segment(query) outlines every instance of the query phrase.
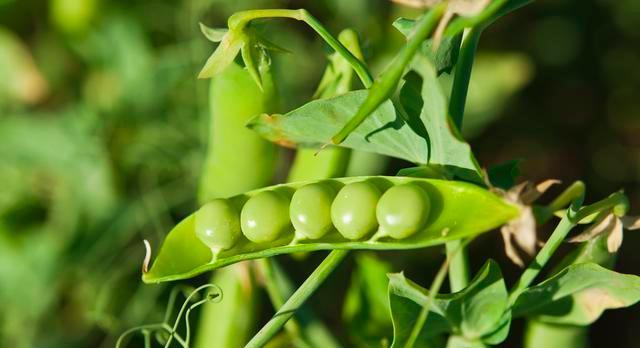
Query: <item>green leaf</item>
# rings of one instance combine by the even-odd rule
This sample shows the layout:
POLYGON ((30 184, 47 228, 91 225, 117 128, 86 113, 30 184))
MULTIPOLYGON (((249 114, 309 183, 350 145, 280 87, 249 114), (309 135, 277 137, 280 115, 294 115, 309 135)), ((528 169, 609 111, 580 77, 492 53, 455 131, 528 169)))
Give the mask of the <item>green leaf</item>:
POLYGON ((579 325, 589 325, 599 318, 603 310, 630 306, 640 300, 640 277, 633 275, 621 274, 607 269, 593 263, 583 263, 568 267, 553 277, 536 286, 528 289, 519 296, 513 308, 513 316, 523 316, 534 317, 538 320, 551 323, 579 325))
POLYGON ((406 121, 416 133, 428 141, 429 147, 427 162, 429 164, 442 166, 454 176, 465 180, 483 184, 480 166, 474 156, 468 143, 463 140, 458 130, 448 115, 448 102, 437 79, 435 70, 427 57, 416 56, 412 66, 415 71, 407 73, 412 77, 405 80, 405 84, 401 90, 400 101, 404 110, 410 110, 416 108, 410 104, 424 104, 418 120, 409 112, 406 116, 410 118, 406 121), (420 97, 403 98, 401 94, 418 89, 421 91, 420 97), (407 84, 414 85, 408 88, 407 84))
POLYGON ((218 42, 222 41, 224 35, 228 32, 228 28, 213 28, 209 27, 202 23, 199 23, 200 29, 202 33, 209 41, 217 43, 218 42))
POLYGON ((380 346, 383 341, 392 337, 393 331, 390 316, 390 310, 386 290, 388 286, 388 279, 386 275, 391 269, 390 265, 371 254, 357 254, 356 259, 357 268, 352 276, 351 284, 347 292, 343 314, 344 322, 349 323, 349 334, 359 346, 366 347, 380 346))
MULTIPOLYGON (((507 302, 508 293, 498 265, 492 261, 488 261, 478 273, 469 286, 458 293, 436 296, 431 308, 431 312, 416 342, 417 346, 435 336, 444 333, 450 333, 463 337, 467 340, 480 342, 501 329, 510 322, 510 317, 504 315, 507 310, 507 302)), ((394 331, 393 347, 402 347, 408 337, 413 323, 416 319, 422 307, 428 302, 428 291, 407 279, 401 274, 390 274, 389 293, 394 331)), ((498 341, 496 338, 490 341, 498 341)))
MULTIPOLYGON (((367 97, 368 90, 358 90, 333 98, 312 101, 286 114, 260 115, 251 120, 247 126, 271 141, 286 146, 319 147, 342 127, 357 110, 367 97)), ((427 142, 412 131, 396 113, 395 109, 390 101, 386 101, 361 125, 343 142, 341 146, 359 150, 381 154, 402 159, 416 163, 427 163, 427 142)))
MULTIPOLYGON (((420 50, 420 53, 431 59, 434 63, 438 75, 445 73, 450 74, 457 60, 462 39, 462 34, 443 38, 435 51, 433 47, 433 39, 429 39, 424 42, 420 50)), ((408 39, 417 21, 401 17, 393 21, 393 26, 404 35, 408 39)))
MULTIPOLYGON (((386 101, 363 122, 341 145, 353 149, 377 153, 406 160, 414 163, 440 166, 453 175, 467 181, 483 184, 479 166, 472 153, 469 145, 461 139, 458 131, 448 117, 448 104, 437 80, 435 72, 427 58, 417 58, 416 71, 408 74, 399 99, 402 104, 402 112, 398 112, 391 101, 386 101)), ((334 98, 312 101, 284 115, 260 115, 250 121, 248 126, 269 140, 284 146, 295 146, 318 147, 339 130, 358 109, 366 99, 368 91, 358 90, 334 98)))

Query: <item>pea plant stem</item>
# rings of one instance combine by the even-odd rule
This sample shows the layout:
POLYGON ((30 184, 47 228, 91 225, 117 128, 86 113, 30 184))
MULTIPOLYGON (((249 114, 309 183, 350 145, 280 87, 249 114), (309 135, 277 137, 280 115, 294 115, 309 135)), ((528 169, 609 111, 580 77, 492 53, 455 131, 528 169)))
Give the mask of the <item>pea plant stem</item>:
POLYGON ((340 263, 349 252, 346 250, 335 250, 330 253, 304 282, 294 293, 281 307, 274 316, 247 344, 244 348, 256 348, 263 347, 285 324, 294 314, 297 309, 309 298, 340 263))
MULTIPOLYGON (((276 276, 273 269, 273 265, 270 259, 266 258, 258 260, 260 267, 264 274, 266 280, 266 289, 270 300, 275 308, 280 308, 285 304, 285 300, 283 294, 276 283, 276 276)), ((291 320, 284 325, 285 330, 290 334, 298 346, 308 346, 306 342, 302 339, 300 326, 298 324, 295 320, 291 320)))
POLYGON ((575 225, 573 218, 568 215, 561 219, 561 220, 543 247, 535 257, 513 287, 509 295, 509 304, 513 305, 518 297, 526 288, 530 286, 533 281, 537 276, 560 245, 570 231, 575 225))
MULTIPOLYGON (((452 120, 459 130, 461 130, 471 74, 475 56, 482 30, 481 28, 472 28, 465 37, 460 49, 459 57, 456 66, 449 107, 449 113, 452 120)), ((466 250, 462 249, 458 249, 461 245, 461 241, 453 241, 446 244, 447 255, 451 258, 450 263, 449 280, 451 292, 456 292, 465 288, 469 281, 470 275, 466 250), (454 257, 452 254, 455 249, 458 251, 454 257)))
MULTIPOLYGON (((434 298, 438 293, 449 268, 449 263, 450 259, 448 256, 439 269, 429 289, 429 296, 426 304, 422 308, 413 326, 409 337, 404 347, 407 348, 413 348, 422 329, 428 317, 434 298)), ((461 243, 456 250, 459 250, 461 243)))
POLYGON ((441 286, 447 274, 447 272, 450 268, 450 263, 458 254, 460 252, 464 250, 465 246, 471 242, 474 238, 470 238, 463 241, 459 241, 458 245, 448 253, 446 258, 435 277, 429 289, 428 300, 423 306, 416 321, 413 326, 409 337, 404 347, 407 348, 412 348, 415 344, 420 333, 425 324, 432 305, 435 298, 438 294, 441 286))
POLYGON ((454 78, 449 107, 450 117, 459 130, 461 131, 469 84, 475 56, 482 30, 481 28, 472 28, 467 33, 461 46, 457 64, 456 65, 454 78))
POLYGON ((623 216, 628 209, 629 205, 628 200, 623 193, 618 192, 605 199, 579 209, 583 196, 579 197, 572 205, 567 213, 561 220, 543 247, 518 280, 512 289, 509 296, 509 303, 513 305, 521 293, 532 284, 537 276, 563 241, 572 228, 583 219, 593 214, 606 211, 611 211, 618 216, 623 216))
POLYGON ((352 67, 367 89, 373 83, 373 79, 366 66, 362 61, 355 56, 337 39, 314 17, 305 9, 290 10, 288 9, 263 9, 261 10, 254 10, 238 12, 229 18, 228 24, 230 29, 236 28, 245 24, 252 20, 268 18, 288 18, 304 22, 312 28, 328 45, 342 56, 352 67))
POLYGON ((462 244, 462 240, 456 240, 446 243, 446 250, 447 254, 450 259, 449 264, 449 283, 451 292, 457 292, 462 290, 468 285, 470 274, 468 264, 468 258, 465 250, 461 250, 462 244))

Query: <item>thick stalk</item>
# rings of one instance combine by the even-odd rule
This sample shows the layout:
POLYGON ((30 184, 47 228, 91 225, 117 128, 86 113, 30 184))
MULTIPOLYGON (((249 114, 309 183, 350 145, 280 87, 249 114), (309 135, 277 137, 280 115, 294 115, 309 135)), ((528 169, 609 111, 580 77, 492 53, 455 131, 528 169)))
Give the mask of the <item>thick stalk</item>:
POLYGON ((248 343, 244 348, 256 348, 263 347, 285 324, 293 315, 298 308, 311 296, 324 281, 340 263, 349 252, 346 250, 335 250, 330 253, 304 282, 283 305, 274 316, 248 343))
MULTIPOLYGON (((472 28, 465 37, 460 49, 460 53, 456 67, 449 107, 450 116, 459 130, 462 130, 462 125, 468 90, 474 59, 482 29, 478 28, 472 28)), ((449 280, 451 292, 456 292, 465 288, 468 284, 470 275, 468 263, 468 256, 466 250, 459 250, 455 256, 451 257, 452 252, 458 249, 462 241, 452 241, 446 244, 447 253, 451 259, 450 264, 449 280)))
POLYGON ((450 117, 459 130, 461 130, 468 91, 474 60, 480 37, 482 32, 482 28, 471 28, 465 37, 461 47, 456 66, 449 107, 450 117))
POLYGON ((449 266, 449 276, 450 292, 457 292, 463 290, 468 285, 470 273, 468 265, 468 258, 466 252, 462 247, 463 240, 455 240, 450 242, 446 243, 446 249, 447 255, 450 259, 449 266))

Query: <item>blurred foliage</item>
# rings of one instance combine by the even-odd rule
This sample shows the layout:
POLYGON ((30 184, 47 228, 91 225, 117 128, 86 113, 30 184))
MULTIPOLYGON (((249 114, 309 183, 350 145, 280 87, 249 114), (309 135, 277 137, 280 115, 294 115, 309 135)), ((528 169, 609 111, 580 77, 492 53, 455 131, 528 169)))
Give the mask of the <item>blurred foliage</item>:
MULTIPOLYGON (((416 17, 416 11, 398 7, 385 0, 315 1, 238 0, 144 1, 56 0, 0 0, 0 241, 0 347, 110 347, 124 328, 161 319, 168 292, 165 286, 143 286, 138 278, 145 237, 156 245, 172 225, 195 206, 195 191, 206 139, 206 83, 194 78, 213 48, 199 32, 197 22, 219 27, 234 10, 264 7, 306 7, 335 33, 348 26, 360 32, 366 57, 375 72, 380 70, 404 39, 390 24, 397 16, 416 17)), ((569 181, 582 178, 588 183, 590 200, 625 187, 634 207, 640 206, 640 105, 637 97, 640 93, 640 3, 635 0, 541 0, 494 25, 483 37, 473 75, 464 130, 485 167, 520 157, 524 176, 534 180, 553 177, 569 181)), ((310 97, 324 67, 327 50, 303 25, 278 21, 259 27, 268 38, 293 52, 273 57, 283 96, 283 112, 300 105, 310 97)), ((351 276, 346 273, 325 285, 312 306, 344 343, 370 339, 372 326, 364 327, 360 337, 346 329, 341 318, 356 318, 366 309, 346 293, 351 276), (335 304, 346 296, 351 304, 346 314, 335 304)), ((433 273, 433 250, 378 255, 392 262, 387 266, 359 258, 351 292, 366 291, 358 282, 367 277, 369 267, 406 271, 414 280, 427 280, 433 273)), ((640 318, 633 310, 607 313, 592 332, 593 346, 633 347, 640 318), (616 335, 611 338, 606 329, 615 326, 616 335)), ((618 269, 632 273, 640 262, 638 236, 630 233, 621 251, 618 269)), ((497 234, 472 246, 473 265, 481 265, 488 255, 502 258, 497 234)), ((302 263, 285 258, 285 266, 295 280, 302 280, 316 259, 312 257, 302 263)), ((393 174, 402 163, 392 163, 389 173, 393 174)), ((361 299, 376 302, 372 294, 361 299)))

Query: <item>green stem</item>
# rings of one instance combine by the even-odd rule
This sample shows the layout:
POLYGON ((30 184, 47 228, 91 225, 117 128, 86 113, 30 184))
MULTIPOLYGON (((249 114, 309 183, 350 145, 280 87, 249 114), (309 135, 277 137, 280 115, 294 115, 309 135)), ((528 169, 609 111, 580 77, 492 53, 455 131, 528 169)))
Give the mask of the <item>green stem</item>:
POLYGON ((263 347, 284 325, 293 315, 298 308, 307 300, 340 263, 349 252, 346 250, 335 250, 330 253, 304 282, 282 306, 274 316, 247 344, 244 348, 254 348, 263 347))
POLYGON ((482 32, 482 28, 472 28, 465 37, 460 49, 458 60, 456 64, 455 72, 449 107, 449 113, 452 120, 459 130, 462 130, 462 125, 467 96, 475 55, 482 32))
POLYGON ((405 69, 411 61, 423 42, 429 36, 436 26, 443 14, 447 4, 443 3, 433 8, 417 22, 413 33, 410 35, 406 44, 395 57, 378 79, 373 84, 369 90, 367 97, 354 116, 345 124, 341 130, 332 137, 331 143, 336 144, 342 143, 350 133, 354 130, 374 111, 386 100, 390 98, 395 91, 405 69))
POLYGON ((450 260, 449 267, 449 279, 450 289, 451 293, 461 291, 468 285, 470 272, 469 271, 467 254, 462 246, 463 240, 457 240, 446 243, 446 247, 447 255, 450 260))
MULTIPOLYGON (((470 80, 474 59, 482 29, 476 28, 470 30, 468 34, 461 45, 459 58, 456 64, 456 68, 449 107, 450 116, 459 130, 462 130, 462 124, 470 80)), ((469 281, 469 276, 468 257, 465 250, 460 250, 455 257, 451 257, 451 253, 459 248, 461 241, 453 241, 446 244, 447 253, 451 259, 449 277, 451 292, 456 292, 465 288, 469 281)))
MULTIPOLYGON (((258 260, 261 269, 264 273, 265 279, 267 279, 266 284, 267 293, 271 302, 276 309, 281 307, 285 304, 285 300, 276 282, 276 276, 274 273, 271 261, 267 258, 258 260)), ((297 346, 308 346, 306 342, 302 339, 301 330, 299 325, 295 320, 291 320, 284 325, 285 330, 295 339, 297 346)))
POLYGON ((569 214, 562 219, 545 244, 518 280, 511 291, 509 297, 509 301, 510 305, 513 305, 520 294, 528 287, 529 287, 557 249, 570 231, 575 225, 574 221, 569 214))
POLYGON ((441 266, 433 281, 429 290, 428 299, 427 303, 423 306, 415 323, 405 346, 405 348, 412 348, 414 345, 428 317, 429 312, 434 300, 437 295, 450 267, 451 260, 455 258, 459 252, 463 251, 464 249, 474 238, 473 237, 460 242, 457 248, 448 253, 447 257, 441 266))
POLYGON ((528 287, 529 287, 557 249, 572 228, 581 220, 593 214, 605 211, 611 210, 618 216, 623 216, 628 209, 629 205, 627 197, 621 192, 617 192, 607 198, 587 206, 577 209, 583 197, 579 197, 572 205, 567 213, 562 219, 550 237, 531 263, 524 272, 516 283, 511 291, 509 298, 510 305, 513 305, 518 296, 528 287))
POLYGON ((629 208, 629 202, 627 197, 621 192, 616 192, 607 198, 592 204, 581 209, 575 214, 574 220, 576 223, 589 216, 593 214, 611 209, 616 216, 620 217, 625 215, 629 208))
MULTIPOLYGON (((449 268, 450 257, 448 255, 446 261, 444 261, 432 283, 429 290, 428 302, 423 306, 415 323, 405 346, 405 348, 412 348, 415 344, 425 324, 433 302, 439 291, 449 268)), ((455 254, 462 247, 461 243, 458 248, 451 253, 455 254)))
POLYGON ((245 26, 250 20, 269 18, 288 18, 298 20, 303 22, 310 26, 328 45, 342 56, 353 68, 367 88, 373 83, 373 79, 364 63, 356 57, 338 40, 314 17, 305 9, 290 10, 288 9, 264 9, 260 10, 254 10, 244 11, 236 13, 229 18, 228 23, 229 29, 232 30, 245 26))
POLYGON ((567 206, 574 200, 584 195, 585 193, 585 184, 581 181, 576 181, 568 187, 559 195, 547 206, 540 206, 539 210, 536 214, 536 223, 539 225, 545 224, 554 214, 557 211, 563 209, 567 206))
POLYGON ((558 210, 562 209, 571 203, 572 201, 581 196, 585 194, 585 184, 581 181, 575 181, 551 202, 547 207, 550 211, 554 212, 558 210))

